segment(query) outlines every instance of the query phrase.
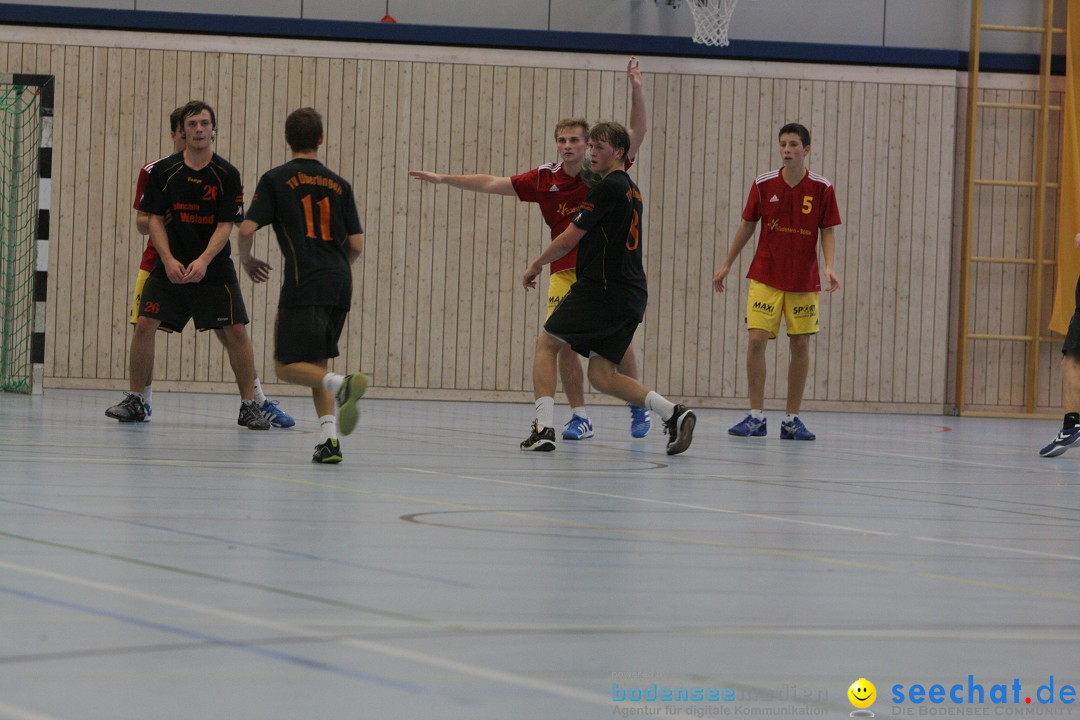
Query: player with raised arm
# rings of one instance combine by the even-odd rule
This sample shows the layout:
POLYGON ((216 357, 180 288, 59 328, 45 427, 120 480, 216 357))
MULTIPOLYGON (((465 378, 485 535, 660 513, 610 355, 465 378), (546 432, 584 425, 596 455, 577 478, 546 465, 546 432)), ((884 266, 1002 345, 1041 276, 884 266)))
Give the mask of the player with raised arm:
MULTIPOLYGON (((560 160, 514 176, 500 177, 489 175, 452 175, 410 170, 410 176, 434 184, 444 184, 471 191, 518 197, 522 202, 537 202, 553 239, 568 227, 588 192, 601 178, 588 167, 585 157, 589 124, 584 118, 565 118, 555 126, 554 136, 560 160)), ((561 434, 564 440, 581 440, 593 437, 594 429, 585 407, 584 378, 580 358, 568 347, 564 347, 559 355, 558 368, 572 412, 561 434)), ((624 160, 624 170, 632 166, 647 131, 646 105, 639 61, 632 56, 626 69, 631 88, 631 103, 629 123, 630 146, 624 160)), ((549 318, 576 279, 576 249, 551 264, 547 297, 547 314, 549 318)), ((648 408, 630 404, 632 437, 646 437, 651 425, 648 408)), ((638 376, 636 357, 631 346, 620 364, 619 371, 632 379, 638 376)))
POLYGON ((684 405, 676 405, 618 370, 644 315, 648 293, 642 261, 643 202, 640 192, 623 168, 630 143, 627 130, 617 123, 599 123, 589 131, 589 155, 592 169, 602 176, 602 182, 592 188, 568 227, 529 266, 521 278, 525 289, 534 288, 543 267, 577 249, 577 279, 549 318, 537 340, 533 371, 535 406, 535 417, 530 436, 519 445, 523 451, 551 451, 557 447, 552 425, 556 379, 556 359, 564 345, 588 359, 588 377, 594 387, 629 404, 646 407, 662 416, 669 439, 666 452, 671 455, 683 453, 691 444, 696 415, 684 405))

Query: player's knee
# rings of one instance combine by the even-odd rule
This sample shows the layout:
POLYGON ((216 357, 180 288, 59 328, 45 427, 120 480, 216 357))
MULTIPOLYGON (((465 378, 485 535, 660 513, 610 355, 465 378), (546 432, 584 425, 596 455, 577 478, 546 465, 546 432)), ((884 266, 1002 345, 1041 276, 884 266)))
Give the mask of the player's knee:
POLYGON ((615 370, 614 366, 607 363, 602 363, 594 361, 590 361, 588 369, 588 378, 592 386, 598 390, 606 393, 611 387, 615 370))

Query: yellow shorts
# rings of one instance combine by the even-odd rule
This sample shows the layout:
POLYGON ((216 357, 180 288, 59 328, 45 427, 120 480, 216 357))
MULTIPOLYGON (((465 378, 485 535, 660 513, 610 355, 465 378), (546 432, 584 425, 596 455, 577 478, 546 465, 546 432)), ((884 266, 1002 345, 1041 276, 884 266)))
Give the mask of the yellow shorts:
POLYGON ((770 339, 775 339, 780 327, 781 315, 785 319, 788 336, 814 334, 819 331, 819 292, 789 292, 777 289, 751 279, 749 289, 746 314, 747 329, 759 329, 768 331, 770 339))
POLYGON ((136 324, 139 314, 139 307, 142 294, 145 283, 150 273, 146 270, 140 269, 137 276, 133 298, 130 320, 130 324, 136 324))
POLYGON ((556 272, 550 275, 547 308, 547 318, 549 318, 555 309, 569 291, 570 288, 576 280, 576 269, 568 269, 556 272))

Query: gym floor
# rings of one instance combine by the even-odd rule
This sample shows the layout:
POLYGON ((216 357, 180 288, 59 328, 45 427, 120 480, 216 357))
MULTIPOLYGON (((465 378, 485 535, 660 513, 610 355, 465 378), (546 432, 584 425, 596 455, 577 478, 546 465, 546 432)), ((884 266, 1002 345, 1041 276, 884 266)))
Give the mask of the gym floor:
POLYGON ((345 463, 320 467, 309 462, 317 430, 308 398, 282 398, 282 407, 299 419, 294 429, 252 432, 236 426, 236 397, 155 392, 152 423, 118 424, 103 415, 120 393, 50 390, 43 396, 0 396, 0 717, 24 719, 394 718, 579 720, 647 714, 669 716, 845 717, 854 709, 847 688, 862 677, 876 685, 875 715, 1080 713, 1064 688, 1080 686, 1080 450, 1047 460, 1037 454, 1059 428, 1053 421, 814 413, 803 416, 818 438, 814 443, 779 441, 777 412, 767 439, 736 439, 725 434, 740 412, 701 410, 693 447, 683 456, 667 457, 659 418, 644 441, 629 437, 629 413, 623 407, 593 407, 597 437, 540 454, 517 451, 531 421, 531 405, 365 400, 358 431, 342 441, 345 463), (945 702, 920 701, 915 685, 945 687, 945 702))

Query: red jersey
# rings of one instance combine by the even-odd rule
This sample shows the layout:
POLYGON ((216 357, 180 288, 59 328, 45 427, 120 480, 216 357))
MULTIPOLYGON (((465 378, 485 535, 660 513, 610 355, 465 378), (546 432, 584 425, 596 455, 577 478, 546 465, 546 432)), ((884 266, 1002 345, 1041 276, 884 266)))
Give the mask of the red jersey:
POLYGON ((763 174, 754 181, 741 217, 749 222, 763 221, 756 252, 746 277, 780 290, 796 292, 816 292, 821 290, 817 248, 819 229, 841 225, 841 220, 833 186, 827 179, 809 171, 796 186, 790 187, 783 179, 781 169, 763 174))
MULTIPOLYGON (((551 230, 551 238, 554 239, 563 232, 579 209, 582 202, 588 193, 588 188, 579 174, 573 177, 567 176, 563 171, 561 163, 543 165, 535 169, 510 178, 515 191, 521 201, 538 203, 545 221, 551 230)), ((551 263, 550 273, 576 268, 577 247, 551 263)))
MULTIPOLYGON (((566 229, 579 209, 590 188, 580 173, 572 178, 563 172, 562 163, 550 163, 510 178, 515 191, 521 201, 538 203, 545 221, 551 230, 552 241, 566 229)), ((576 268, 577 247, 563 257, 551 262, 550 273, 576 268)), ((634 159, 627 159, 623 167, 628 170, 634 163, 634 159)))
MULTIPOLYGON (((149 177, 150 171, 158 160, 155 160, 144 165, 139 172, 133 208, 138 211, 145 189, 146 183, 149 177)), ((151 241, 148 238, 147 243, 142 255, 140 266, 140 270, 151 271, 155 266, 158 259, 158 254, 151 241)))

